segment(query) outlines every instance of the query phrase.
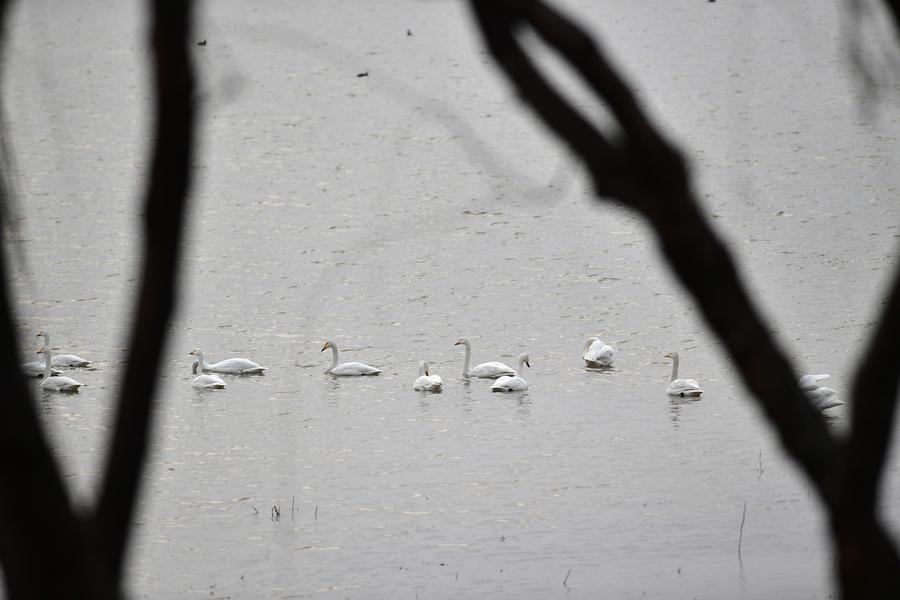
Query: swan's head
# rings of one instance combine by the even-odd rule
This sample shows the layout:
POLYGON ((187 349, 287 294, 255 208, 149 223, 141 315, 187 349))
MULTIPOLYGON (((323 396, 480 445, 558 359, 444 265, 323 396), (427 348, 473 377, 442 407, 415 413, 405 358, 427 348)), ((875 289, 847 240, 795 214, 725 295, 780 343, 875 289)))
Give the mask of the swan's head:
POLYGON ((679 356, 677 352, 669 352, 664 355, 665 358, 669 358, 674 360, 678 359, 679 356))
POLYGON ((469 341, 465 338, 461 338, 453 345, 468 345, 469 341))
POLYGON ((47 347, 43 346, 36 351, 36 354, 43 354, 49 351, 47 347))
POLYGON ((519 355, 518 360, 523 363, 530 368, 529 355, 526 353, 524 353, 519 355))
POLYGON ((201 350, 195 349, 188 354, 194 356, 199 356, 201 350))
POLYGON ((40 330, 36 335, 36 337, 40 337, 46 335, 46 333, 44 330, 40 330))
POLYGON ((333 347, 333 343, 329 340, 330 341, 325 341, 320 351, 321 352, 333 347))

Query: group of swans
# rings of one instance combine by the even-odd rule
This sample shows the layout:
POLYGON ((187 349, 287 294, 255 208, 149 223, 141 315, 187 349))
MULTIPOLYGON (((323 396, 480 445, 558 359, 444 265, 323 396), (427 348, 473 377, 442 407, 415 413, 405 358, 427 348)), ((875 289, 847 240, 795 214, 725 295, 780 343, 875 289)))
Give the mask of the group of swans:
POLYGON ((49 333, 42 329, 35 336, 43 338, 43 344, 36 354, 44 354, 44 361, 32 361, 21 364, 22 372, 29 378, 42 378, 40 388, 48 390, 66 392, 75 392, 84 385, 70 377, 61 375, 61 372, 52 367, 63 367, 67 368, 88 366, 90 362, 76 355, 70 354, 63 354, 53 355, 50 345, 49 333))
MULTIPOLYGON (((43 337, 44 345, 36 352, 44 356, 43 365, 38 360, 22 364, 23 372, 30 377, 42 377, 41 388, 60 392, 75 392, 84 385, 70 377, 62 375, 52 367, 87 367, 91 362, 76 355, 68 354, 53 355, 50 347, 49 334, 42 329, 35 337, 43 337)), ((497 360, 481 363, 471 368, 471 344, 467 338, 461 338, 453 345, 464 345, 465 351, 462 377, 496 379, 490 390, 497 392, 527 391, 528 383, 522 376, 525 367, 531 367, 528 354, 524 352, 517 357, 517 370, 497 360)), ((201 372, 192 382, 193 387, 203 389, 224 389, 227 383, 213 372, 240 375, 264 373, 266 368, 247 358, 230 358, 211 364, 206 362, 198 348, 189 354, 196 357, 191 370, 201 372)), ((809 374, 801 377, 798 383, 800 388, 818 410, 823 411, 843 404, 836 396, 836 391, 831 388, 819 386, 819 381, 828 378, 829 374, 809 374)), ((321 351, 332 349, 332 365, 324 372, 337 376, 366 376, 381 374, 381 369, 356 361, 340 363, 338 346, 330 339, 323 344, 321 351)), ((699 397, 703 392, 696 380, 678 378, 679 355, 676 351, 663 355, 672 360, 672 371, 666 394, 682 397, 699 397)), ((588 368, 606 368, 612 366, 614 349, 596 337, 589 337, 585 344, 582 358, 588 368)), ((427 361, 419 361, 419 372, 412 388, 417 391, 441 392, 443 384, 440 375, 431 375, 427 361)))
MULTIPOLYGON (((530 367, 529 357, 527 353, 520 354, 517 359, 517 370, 499 361, 490 361, 471 367, 471 344, 467 338, 461 338, 453 345, 461 345, 465 347, 463 378, 479 378, 496 379, 490 390, 497 392, 523 391, 528 389, 528 383, 522 376, 525 366, 530 367)), ((818 381, 829 375, 807 375, 800 379, 800 387, 820 411, 843 404, 834 398, 836 393, 832 388, 818 387, 818 381)), ((338 346, 329 339, 324 344, 321 351, 331 348, 333 360, 326 373, 339 376, 379 375, 382 370, 360 362, 340 363, 338 346)), ((666 394, 673 396, 698 398, 703 392, 697 380, 678 378, 679 358, 678 352, 668 352, 664 356, 672 360, 672 371, 666 394)), ((613 365, 614 349, 596 337, 589 337, 585 344, 582 358, 588 368, 607 368, 613 365)), ((441 392, 444 385, 439 375, 432 375, 427 361, 418 361, 418 376, 413 385, 415 391, 441 392)))
POLYGON ((202 350, 196 349, 188 354, 197 357, 192 366, 192 370, 195 374, 199 369, 200 373, 192 382, 192 386, 199 389, 224 389, 226 385, 225 381, 217 375, 205 373, 209 371, 216 373, 222 373, 239 375, 262 374, 267 368, 260 365, 249 359, 237 357, 227 359, 211 364, 204 361, 202 350))
MULTIPOLYGON (((806 396, 817 410, 824 411, 843 404, 836 396, 836 391, 831 388, 819 386, 819 381, 829 378, 829 374, 808 374, 802 376, 798 383, 799 388, 806 396)), ((679 356, 677 352, 670 352, 664 356, 672 359, 673 365, 671 379, 666 392, 670 395, 684 397, 698 397, 703 393, 695 379, 678 379, 679 356)))
POLYGON ((482 378, 497 379, 491 387, 491 392, 503 392, 524 391, 528 389, 528 383, 521 375, 527 365, 530 369, 529 355, 525 353, 519 355, 517 359, 518 370, 514 369, 501 362, 493 361, 478 364, 474 368, 470 368, 471 356, 471 343, 465 338, 461 338, 453 345, 462 345, 466 348, 463 369, 463 378, 482 378))
MULTIPOLYGON (((76 367, 84 367, 89 366, 90 362, 76 355, 70 354, 51 355, 51 367, 63 367, 67 368, 76 367)), ((22 364, 22 371, 28 377, 41 378, 45 377, 45 368, 44 361, 31 361, 22 364)), ((44 330, 40 330, 35 337, 43 337, 43 347, 50 349, 49 333, 44 330)), ((51 375, 55 376, 60 375, 60 371, 51 368, 51 375)))
MULTIPOLYGON (((528 384, 520 375, 525 365, 530 367, 528 354, 519 355, 518 371, 500 362, 493 361, 479 364, 470 369, 471 353, 471 344, 466 338, 460 338, 455 345, 465 345, 465 355, 463 373, 464 378, 483 378, 498 379, 492 387, 492 391, 520 391, 528 389, 528 384)), ((324 372, 337 376, 367 376, 380 374, 382 370, 358 361, 340 363, 339 348, 334 341, 328 340, 323 345, 321 351, 332 349, 332 364, 324 372)), ((431 374, 429 364, 425 361, 418 361, 418 376, 413 385, 414 391, 440 392, 443 388, 443 381, 439 375, 431 374)))

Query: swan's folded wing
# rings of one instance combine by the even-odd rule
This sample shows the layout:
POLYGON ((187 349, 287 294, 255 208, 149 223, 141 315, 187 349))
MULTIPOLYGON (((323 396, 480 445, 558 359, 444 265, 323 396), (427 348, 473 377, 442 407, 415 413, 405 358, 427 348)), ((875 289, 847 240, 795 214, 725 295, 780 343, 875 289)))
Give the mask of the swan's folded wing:
POLYGON ((512 376, 516 375, 516 371, 507 365, 497 361, 490 361, 492 362, 481 363, 470 370, 469 374, 474 377, 489 378, 495 378, 507 375, 512 376))
POLYGON ((376 375, 382 372, 380 369, 365 364, 360 362, 348 362, 337 365, 330 372, 335 375, 346 375, 350 376, 355 375, 376 375))

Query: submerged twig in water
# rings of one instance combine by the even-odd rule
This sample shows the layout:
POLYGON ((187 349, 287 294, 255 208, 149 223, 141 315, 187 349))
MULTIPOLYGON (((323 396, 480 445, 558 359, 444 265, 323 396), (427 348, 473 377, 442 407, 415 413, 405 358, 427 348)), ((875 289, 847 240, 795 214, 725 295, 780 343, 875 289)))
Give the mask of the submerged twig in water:
POLYGON ((279 521, 280 519, 281 514, 279 506, 275 505, 273 505, 271 509, 271 520, 274 521, 279 521))
POLYGON ((763 473, 764 472, 762 468, 761 455, 762 453, 760 449, 759 456, 758 477, 760 480, 763 473))
POLYGON ((572 571, 573 570, 569 569, 563 581, 563 586, 567 588, 568 587, 567 584, 568 579, 572 571))
POLYGON ((743 509, 742 518, 740 526, 739 536, 738 549, 738 557, 741 558, 741 551, 742 537, 743 527, 745 522, 746 512, 746 502, 744 502, 743 509))
POLYGON ((315 507, 314 516, 314 520, 317 520, 318 506, 317 504, 315 507))

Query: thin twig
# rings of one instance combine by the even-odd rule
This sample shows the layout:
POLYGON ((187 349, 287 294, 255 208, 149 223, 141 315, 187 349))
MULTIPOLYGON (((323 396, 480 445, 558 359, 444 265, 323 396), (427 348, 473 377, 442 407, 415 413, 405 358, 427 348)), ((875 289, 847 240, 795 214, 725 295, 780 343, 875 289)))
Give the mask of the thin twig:
POLYGON ((743 529, 745 521, 746 513, 746 502, 744 502, 743 509, 742 518, 740 526, 738 547, 737 549, 739 560, 741 557, 741 553, 742 537, 743 529))

